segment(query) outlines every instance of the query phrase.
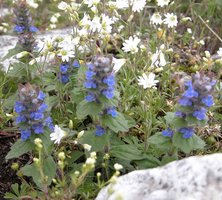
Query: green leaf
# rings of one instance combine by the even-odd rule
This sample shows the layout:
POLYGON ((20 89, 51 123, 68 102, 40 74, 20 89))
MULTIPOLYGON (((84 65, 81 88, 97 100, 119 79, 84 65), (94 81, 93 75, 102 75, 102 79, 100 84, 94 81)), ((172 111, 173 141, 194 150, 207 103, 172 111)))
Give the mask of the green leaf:
POLYGON ((175 117, 172 123, 172 124, 176 129, 179 128, 186 127, 187 126, 187 122, 184 120, 186 119, 175 117))
POLYGON ((157 132, 159 133, 156 133, 149 138, 148 141, 148 142, 157 146, 157 148, 166 150, 170 148, 171 146, 172 148, 172 138, 163 136, 161 132, 157 132))
POLYGON ((21 52, 22 50, 20 48, 16 47, 12 49, 9 49, 7 54, 2 58, 2 62, 3 61, 7 59, 10 58, 15 55, 21 52))
POLYGON ((83 102, 83 100, 85 96, 84 92, 79 88, 74 88, 71 93, 72 101, 76 103, 77 104, 79 104, 82 100, 83 102))
POLYGON ((84 100, 78 104, 77 107, 77 117, 78 119, 82 119, 86 117, 88 115, 94 116, 99 114, 102 110, 102 104, 101 104, 94 102, 87 102, 84 100))
POLYGON ((205 145, 205 142, 199 137, 195 134, 190 138, 187 139, 183 138, 183 134, 177 132, 177 133, 174 134, 173 139, 173 145, 181 150, 185 153, 189 153, 193 150, 199 149, 203 149, 205 145))
POLYGON ((4 198, 7 199, 11 199, 16 200, 20 198, 15 195, 15 194, 7 192, 6 191, 4 198))
MULTIPOLYGON (((43 180, 42 180, 40 172, 36 166, 36 164, 34 163, 30 165, 26 165, 20 169, 25 176, 29 176, 33 178, 33 180, 39 188, 42 188, 43 186, 43 180)), ((52 157, 50 156, 46 158, 48 159, 44 159, 43 166, 44 177, 45 176, 49 177, 48 178, 47 181, 47 185, 50 185, 53 178, 55 177, 56 173, 56 165, 52 157)))
POLYGON ((198 119, 194 117, 189 115, 189 116, 186 117, 186 120, 189 125, 192 126, 192 125, 205 126, 207 122, 207 120, 198 120, 198 119))
POLYGON ((11 68, 7 74, 8 76, 20 78, 26 76, 27 74, 26 68, 26 64, 21 62, 17 63, 14 63, 12 66, 12 70, 11 68))
POLYGON ((155 167, 160 166, 160 161, 158 159, 151 155, 146 155, 146 158, 142 160, 139 160, 135 161, 135 162, 139 168, 140 169, 154 168, 155 167))
POLYGON ((92 146, 91 152, 92 151, 103 151, 105 146, 108 144, 109 138, 110 137, 109 133, 107 133, 101 136, 96 136, 94 133, 94 131, 85 131, 83 136, 78 140, 80 144, 88 144, 92 146))
POLYGON ((26 141, 22 141, 20 138, 11 148, 11 149, 8 153, 6 157, 6 159, 9 159, 16 158, 30 151, 34 150, 35 146, 35 145, 28 140, 26 141))
POLYGON ((102 118, 102 123, 103 125, 108 127, 112 130, 117 133, 118 132, 120 131, 124 132, 128 131, 129 127, 128 122, 121 113, 117 113, 117 115, 118 116, 114 117, 107 115, 102 118))
POLYGON ((129 161, 136 160, 141 160, 146 158, 146 155, 134 145, 123 144, 125 145, 120 145, 112 146, 110 151, 110 155, 121 159, 129 161))
POLYGON ((165 116, 164 117, 166 121, 167 126, 168 125, 172 124, 175 117, 175 113, 173 112, 167 112, 165 116))

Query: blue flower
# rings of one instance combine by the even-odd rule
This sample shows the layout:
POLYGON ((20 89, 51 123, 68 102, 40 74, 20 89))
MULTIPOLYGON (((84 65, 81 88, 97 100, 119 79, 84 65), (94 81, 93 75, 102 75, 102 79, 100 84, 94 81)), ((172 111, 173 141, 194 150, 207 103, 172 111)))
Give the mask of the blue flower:
POLYGON ((199 120, 204 120, 205 119, 207 110, 204 108, 202 107, 198 110, 194 111, 192 115, 198 119, 199 120))
POLYGON ((66 73, 68 71, 69 67, 69 65, 67 64, 61 64, 60 66, 60 70, 62 73, 66 73))
POLYGON ((80 67, 80 64, 78 60, 74 60, 73 64, 72 65, 73 67, 78 68, 80 67))
POLYGON ((184 97, 179 100, 179 104, 183 106, 191 106, 192 105, 192 101, 189 99, 184 97))
POLYGON ((65 84, 69 82, 69 76, 67 75, 62 74, 61 77, 61 81, 64 85, 65 84))
POLYGON ((34 112, 30 114, 30 118, 34 119, 35 120, 39 120, 44 118, 44 114, 41 112, 34 112))
POLYGON ((93 89, 97 88, 97 85, 94 80, 89 80, 84 83, 85 88, 90 89, 91 88, 95 88, 93 89))
POLYGON ((98 125, 96 127, 95 135, 98 136, 103 136, 101 135, 105 134, 105 129, 98 125))
POLYGON ((20 25, 16 25, 14 28, 14 31, 18 33, 22 33, 25 29, 25 27, 20 25))
POLYGON ((92 79, 95 74, 96 76, 96 73, 95 72, 91 70, 87 70, 85 74, 86 76, 87 81, 88 80, 92 79))
POLYGON ((29 129, 25 129, 23 130, 22 128, 21 133, 21 139, 24 141, 28 139, 31 135, 31 130, 29 129))
POLYGON ((26 110, 26 108, 22 103, 17 101, 15 104, 15 107, 14 105, 15 112, 20 113, 21 113, 21 112, 26 110))
POLYGON ((114 89, 110 88, 103 90, 102 93, 106 98, 111 99, 114 97, 114 89))
POLYGON ((117 112, 115 107, 109 107, 111 108, 107 108, 107 114, 113 116, 111 117, 116 117, 117 116, 117 112))
POLYGON ((33 131, 37 134, 44 133, 44 128, 43 124, 39 123, 40 124, 36 124, 32 125, 32 127, 33 131))
POLYGON ((207 95, 209 96, 203 97, 201 101, 202 101, 202 104, 203 102, 206 106, 211 107, 214 103, 212 95, 207 95))
POLYGON ((38 31, 38 28, 34 26, 30 26, 29 29, 30 32, 35 33, 38 31))
POLYGON ((87 65, 88 69, 92 70, 96 67, 92 64, 94 63, 87 63, 87 65))
POLYGON ((189 98, 198 97, 198 92, 197 92, 192 88, 194 87, 189 87, 185 92, 183 95, 183 97, 189 98))
POLYGON ((175 117, 176 116, 180 118, 182 118, 186 117, 186 114, 185 113, 180 111, 176 111, 175 113, 175 117))
POLYGON ((43 103, 39 106, 38 111, 39 112, 43 112, 49 107, 44 103, 43 103))
POLYGON ((44 123, 52 132, 54 129, 54 127, 53 122, 51 117, 47 117, 44 122, 44 123))
POLYGON ((41 91, 40 90, 37 98, 38 100, 42 100, 43 101, 46 95, 41 91))
POLYGON ((16 119, 16 124, 23 123, 21 122, 26 122, 26 117, 22 115, 19 115, 16 119))
POLYGON ((192 127, 183 127, 185 128, 181 128, 180 127, 179 132, 183 134, 183 138, 187 139, 192 137, 194 133, 194 131, 192 127))
POLYGON ((86 95, 85 99, 87 102, 92 102, 96 100, 95 95, 91 92, 89 92, 87 96, 86 95))
POLYGON ((108 75, 107 77, 103 79, 103 83, 105 83, 109 86, 107 87, 111 87, 115 86, 115 77, 112 73, 109 77, 108 75))
POLYGON ((162 131, 162 135, 166 137, 172 137, 174 133, 172 129, 168 128, 167 129, 162 131))

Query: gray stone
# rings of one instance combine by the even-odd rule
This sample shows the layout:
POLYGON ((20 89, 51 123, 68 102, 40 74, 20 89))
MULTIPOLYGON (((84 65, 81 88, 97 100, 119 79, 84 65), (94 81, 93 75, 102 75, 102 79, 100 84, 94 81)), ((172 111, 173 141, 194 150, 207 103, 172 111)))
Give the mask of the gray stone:
POLYGON ((144 170, 138 170, 122 176, 118 178, 116 184, 110 184, 99 192, 96 200, 222 200, 222 154, 213 154, 211 155, 190 157, 179 161, 175 161, 164 166, 152 169, 144 170), (107 192, 112 191, 114 192, 107 192))
MULTIPOLYGON (((18 39, 16 35, 4 35, 0 36, 0 60, 9 52, 7 51, 15 47, 16 44, 18 39)), ((63 29, 48 31, 44 33, 38 33, 36 36, 37 43, 40 40, 48 39, 58 37, 63 37, 63 38, 71 34, 72 33, 72 29, 70 28, 65 28, 67 29, 63 29)), ((4 69, 2 70, 7 71, 8 68, 10 64, 11 63, 15 62, 15 59, 8 59, 1 62, 1 63, 4 69)))

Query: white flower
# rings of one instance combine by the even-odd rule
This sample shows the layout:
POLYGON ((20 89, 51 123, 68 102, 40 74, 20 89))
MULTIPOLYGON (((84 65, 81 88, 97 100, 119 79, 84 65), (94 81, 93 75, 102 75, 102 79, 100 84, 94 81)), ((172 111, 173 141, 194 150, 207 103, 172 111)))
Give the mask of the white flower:
POLYGON ((161 15, 158 13, 154 13, 151 18, 151 20, 150 18, 151 24, 154 24, 159 25, 157 24, 162 24, 163 21, 161 15))
POLYGON ((100 1, 101 0, 84 0, 83 2, 89 6, 87 7, 91 7, 98 4, 100 1))
POLYGON ((87 158, 85 163, 88 165, 94 165, 96 162, 97 161, 93 158, 87 158))
POLYGON ((84 27, 88 29, 90 25, 91 22, 90 17, 88 14, 84 13, 84 15, 82 19, 79 24, 79 25, 84 27))
POLYGON ((90 25, 89 29, 93 32, 97 32, 96 31, 100 32, 102 28, 102 25, 100 21, 100 17, 96 16, 95 16, 91 22, 90 20, 90 25))
POLYGON ((219 48, 219 51, 218 49, 217 53, 222 59, 222 48, 219 48))
POLYGON ((123 166, 120 164, 116 163, 115 165, 114 163, 114 169, 119 171, 119 170, 123 169, 123 166))
POLYGON ((66 10, 68 6, 69 5, 65 2, 63 1, 59 3, 58 8, 58 9, 62 10, 66 10))
POLYGON ((54 140, 55 145, 56 143, 59 144, 60 143, 62 138, 66 135, 66 132, 61 129, 58 125, 55 125, 54 130, 54 132, 50 134, 50 138, 53 142, 54 140))
POLYGON ((111 25, 115 22, 111 19, 113 18, 110 18, 104 14, 102 14, 102 24, 101 22, 102 26, 102 32, 105 33, 111 33, 112 29, 112 26, 111 25))
POLYGON ((190 34, 192 34, 192 29, 191 28, 187 28, 187 32, 190 34))
POLYGON ((129 0, 116 0, 115 4, 116 2, 116 7, 119 9, 127 9, 129 6, 129 0))
POLYGON ((177 16, 175 14, 171 13, 168 13, 166 14, 165 15, 166 18, 164 20, 164 24, 165 24, 169 27, 167 28, 171 28, 177 26, 178 20, 177 21, 177 16))
POLYGON ((87 144, 83 144, 83 148, 88 151, 90 151, 92 147, 93 146, 91 146, 87 144))
POLYGON ((143 72, 142 76, 139 76, 138 81, 139 83, 137 84, 143 86, 144 89, 150 88, 154 87, 154 89, 156 85, 159 81, 158 80, 154 80, 155 78, 155 74, 151 72, 148 76, 144 73, 143 72))
POLYGON ((36 7, 37 9, 39 5, 37 4, 39 3, 34 2, 34 0, 26 0, 27 4, 31 7, 36 9, 36 7))
POLYGON ((127 59, 117 59, 113 57, 112 63, 114 64, 113 70, 115 74, 116 73, 120 70, 120 68, 125 64, 126 60, 127 59))
POLYGON ((130 53, 134 54, 138 52, 138 44, 139 44, 141 40, 136 36, 132 37, 131 35, 128 40, 125 40, 124 44, 123 42, 123 47, 122 49, 126 52, 132 52, 130 53))
POLYGON ((75 55, 74 51, 61 50, 58 54, 58 56, 60 56, 63 62, 69 62, 69 58, 73 58, 75 55))
POLYGON ((134 12, 138 12, 142 11, 146 4, 146 0, 131 0, 132 10, 134 12))
POLYGON ((162 67, 166 65, 166 62, 165 57, 162 51, 161 50, 157 50, 151 57, 151 63, 152 61, 151 66, 152 69, 154 66, 158 67, 162 67))
POLYGON ((163 7, 169 4, 170 2, 170 0, 157 0, 157 5, 161 7, 163 7))

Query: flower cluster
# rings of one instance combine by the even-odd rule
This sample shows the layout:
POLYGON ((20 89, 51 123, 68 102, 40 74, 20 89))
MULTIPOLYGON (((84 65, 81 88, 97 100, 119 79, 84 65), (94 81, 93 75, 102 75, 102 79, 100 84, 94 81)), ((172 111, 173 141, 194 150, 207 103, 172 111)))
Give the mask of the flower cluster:
MULTIPOLYGON (((207 114, 207 109, 213 105, 214 103, 212 94, 216 83, 216 81, 202 73, 197 73, 192 76, 192 79, 186 82, 185 81, 184 87, 185 85, 185 90, 178 102, 179 104, 177 111, 175 113, 175 117, 178 118, 183 119, 185 123, 186 121, 187 126, 185 127, 181 127, 177 130, 178 132, 183 134, 183 138, 189 138, 193 136, 194 132, 194 125, 196 120, 201 122, 202 121, 206 121, 207 119, 206 112, 207 114)), ((167 129, 161 133, 165 136, 171 137, 173 134, 171 129, 167 129)))
POLYGON ((69 77, 72 72, 73 72, 74 68, 79 68, 80 66, 79 62, 80 61, 76 60, 71 64, 67 62, 65 62, 61 63, 60 68, 59 78, 62 83, 65 84, 69 82, 69 77))
MULTIPOLYGON (((113 71, 112 59, 108 57, 100 56, 96 56, 92 61, 91 63, 87 64, 88 69, 85 73, 86 80, 84 83, 84 87, 85 87, 87 91, 87 97, 86 95, 85 99, 87 102, 91 102, 102 103, 101 98, 104 97, 109 100, 113 98, 114 98, 115 86, 115 75, 113 71)), ((113 117, 117 117, 117 112, 115 107, 113 106, 106 106, 101 114, 102 115, 109 115, 113 117)), ((95 134, 99 136, 103 135, 106 131, 100 126, 95 127, 97 128, 95 134)))
POLYGON ((51 117, 47 116, 46 110, 48 107, 44 102, 45 94, 37 87, 31 85, 31 84, 27 83, 26 85, 19 85, 19 100, 15 102, 14 108, 16 113, 18 113, 18 115, 16 119, 16 124, 18 125, 21 132, 21 139, 24 141, 28 139, 33 133, 38 134, 44 133, 44 132, 47 127, 51 130, 53 130, 54 126, 51 117))
POLYGON ((27 51, 31 53, 35 45, 35 39, 33 35, 33 33, 37 32, 39 30, 34 26, 32 26, 32 19, 30 16, 28 6, 25 0, 18 0, 16 4, 14 9, 14 13, 16 17, 15 22, 16 26, 15 24, 14 31, 18 34, 19 40, 18 38, 18 43, 22 48, 22 49, 27 51))

